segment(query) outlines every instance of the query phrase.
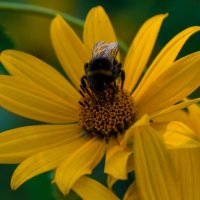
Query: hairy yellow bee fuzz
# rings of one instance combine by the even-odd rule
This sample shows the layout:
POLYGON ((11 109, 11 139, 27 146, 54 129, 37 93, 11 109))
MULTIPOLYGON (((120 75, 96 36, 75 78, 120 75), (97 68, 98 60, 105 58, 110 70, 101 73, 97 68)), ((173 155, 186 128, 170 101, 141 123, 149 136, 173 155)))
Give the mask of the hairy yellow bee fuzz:
POLYGON ((117 135, 118 133, 122 133, 132 125, 135 119, 136 108, 135 108, 133 99, 128 92, 120 89, 119 88, 116 92, 111 89, 107 89, 100 95, 94 94, 91 90, 85 93, 80 102, 80 109, 79 118, 80 124, 86 131, 94 136, 98 136, 104 138, 108 138, 113 135, 117 135))

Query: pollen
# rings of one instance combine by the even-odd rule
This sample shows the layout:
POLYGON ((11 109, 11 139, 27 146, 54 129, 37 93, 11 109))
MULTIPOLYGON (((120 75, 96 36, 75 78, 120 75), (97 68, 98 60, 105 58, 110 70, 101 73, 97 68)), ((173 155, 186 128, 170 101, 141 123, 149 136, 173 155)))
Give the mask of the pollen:
POLYGON ((95 94, 91 91, 87 91, 79 102, 81 106, 80 107, 79 119, 81 127, 93 136, 98 136, 102 138, 109 138, 110 136, 124 133, 134 122, 135 118, 136 109, 134 105, 134 101, 128 92, 121 89, 119 89, 115 92, 111 89, 106 89, 100 96, 95 94))

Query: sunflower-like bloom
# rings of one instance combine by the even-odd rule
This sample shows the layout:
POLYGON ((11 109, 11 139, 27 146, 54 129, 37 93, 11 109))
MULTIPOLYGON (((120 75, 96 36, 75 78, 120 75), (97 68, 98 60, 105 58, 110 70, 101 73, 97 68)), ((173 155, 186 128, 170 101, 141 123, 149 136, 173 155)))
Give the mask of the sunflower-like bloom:
MULTIPOLYGON (((141 199, 146 200, 160 199, 165 200, 180 199, 180 191, 174 167, 169 154, 161 136, 155 127, 154 118, 188 106, 200 99, 180 102, 200 86, 200 52, 194 53, 175 61, 178 54, 185 42, 191 35, 200 30, 200 27, 191 27, 176 35, 160 52, 150 66, 142 78, 142 75, 152 51, 161 25, 167 15, 163 14, 155 16, 145 22, 137 34, 131 45, 123 65, 126 77, 123 88, 121 88, 121 81, 117 82, 118 91, 113 94, 110 89, 106 90, 103 98, 98 96, 89 88, 80 88, 80 80, 84 73, 84 64, 91 61, 93 45, 100 41, 111 43, 117 41, 115 34, 110 21, 102 7, 95 7, 89 13, 85 22, 82 42, 68 24, 59 15, 53 20, 51 26, 51 37, 56 54, 69 80, 65 78, 52 67, 40 60, 30 55, 18 51, 6 50, 1 53, 0 59, 11 76, 0 75, 0 103, 5 109, 31 119, 37 120, 46 123, 42 125, 37 125, 18 128, 0 133, 0 163, 20 163, 12 177, 11 186, 14 190, 29 179, 37 175, 50 170, 55 170, 54 181, 65 196, 72 189, 84 199, 118 199, 113 193, 88 176, 106 154, 105 165, 105 173, 109 174, 109 187, 118 179, 127 180, 127 173, 134 170, 136 175, 136 185, 131 185, 126 194, 124 199, 135 199, 134 193, 136 186, 141 199)), ((120 58, 119 53, 116 58, 119 63, 120 58)))
POLYGON ((200 184, 200 169, 199 171, 200 163, 200 156, 199 158, 200 150, 200 124, 199 126, 200 118, 200 109, 198 105, 194 104, 187 108, 187 112, 183 110, 180 110, 163 115, 153 119, 158 123, 162 124, 162 126, 166 126, 166 130, 162 135, 166 145, 170 153, 175 166, 177 170, 177 175, 179 179, 181 188, 181 199, 185 200, 190 199, 196 200, 200 199, 200 193, 198 185, 200 184))

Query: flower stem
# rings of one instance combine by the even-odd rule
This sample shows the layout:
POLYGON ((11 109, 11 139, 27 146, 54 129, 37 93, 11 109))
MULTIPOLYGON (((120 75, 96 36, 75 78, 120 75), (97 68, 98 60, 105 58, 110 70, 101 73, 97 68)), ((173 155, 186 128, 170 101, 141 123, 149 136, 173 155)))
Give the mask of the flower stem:
MULTIPOLYGON (((25 4, 20 3, 16 3, 0 2, 0 10, 7 11, 11 11, 29 13, 40 15, 42 15, 53 18, 54 17, 59 14, 60 15, 67 21, 82 28, 83 28, 84 25, 84 21, 78 18, 65 13, 60 11, 35 5, 25 4)), ((119 45, 121 49, 125 52, 127 52, 128 48, 126 44, 120 40, 119 41, 119 45)))
POLYGON ((83 27, 84 23, 84 21, 82 20, 72 16, 60 11, 55 10, 48 8, 43 7, 35 5, 25 4, 20 3, 16 3, 0 2, 0 10, 11 11, 21 12, 28 13, 43 15, 45 15, 52 18, 59 14, 60 15, 66 20, 71 23, 81 27, 83 27))

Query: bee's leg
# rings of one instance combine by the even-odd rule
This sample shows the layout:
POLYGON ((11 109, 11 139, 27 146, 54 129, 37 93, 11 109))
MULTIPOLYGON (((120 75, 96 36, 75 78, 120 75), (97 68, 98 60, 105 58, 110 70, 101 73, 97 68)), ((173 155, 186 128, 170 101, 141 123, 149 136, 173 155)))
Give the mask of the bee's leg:
POLYGON ((88 71, 89 63, 85 63, 84 65, 84 69, 85 73, 88 71))
POLYGON ((120 74, 122 70, 121 71, 122 66, 121 63, 115 63, 113 67, 113 71, 112 69, 113 75, 116 79, 117 78, 119 74, 120 74))
POLYGON ((121 63, 118 63, 118 68, 121 72, 122 64, 121 63))
POLYGON ((85 107, 85 104, 83 102, 79 101, 77 102, 83 107, 85 107))
MULTIPOLYGON (((115 78, 116 79, 119 75, 122 76, 122 72, 123 74, 121 67, 122 69, 122 67, 121 63, 119 63, 115 62, 115 65, 113 71, 113 75, 115 78)), ((114 80, 114 85, 113 86, 115 94, 117 93, 118 89, 116 82, 116 80, 114 80)), ((122 89, 122 86, 121 87, 122 89)))
POLYGON ((114 87, 113 85, 114 89, 117 89, 116 79, 114 82, 114 87))
POLYGON ((118 89, 117 86, 116 81, 115 79, 113 88, 114 94, 116 94, 118 89))
MULTIPOLYGON (((86 88, 86 84, 84 78, 85 80, 85 76, 84 75, 81 79, 81 83, 80 86, 81 90, 79 90, 79 92, 84 99, 85 96, 86 88)), ((79 101, 79 104, 83 107, 85 107, 85 103, 81 101, 79 101)))
POLYGON ((86 85, 87 77, 86 76, 84 76, 81 78, 81 85, 80 86, 84 93, 85 92, 87 88, 87 84, 86 85), (86 81, 85 80, 86 80, 86 81))
MULTIPOLYGON (((84 93, 87 93, 90 97, 93 102, 95 102, 97 100, 95 94, 95 93, 90 92, 93 91, 92 88, 88 87, 88 80, 86 76, 83 76, 81 79, 81 85, 80 86, 84 93)), ((83 96, 82 93, 81 95, 83 96)))
POLYGON ((125 71, 123 70, 121 70, 121 89, 123 89, 123 87, 125 79, 125 71))
POLYGON ((112 88, 113 98, 114 98, 118 92, 118 90, 117 86, 116 81, 112 82, 113 83, 108 82, 107 85, 108 85, 111 90, 112 88))

